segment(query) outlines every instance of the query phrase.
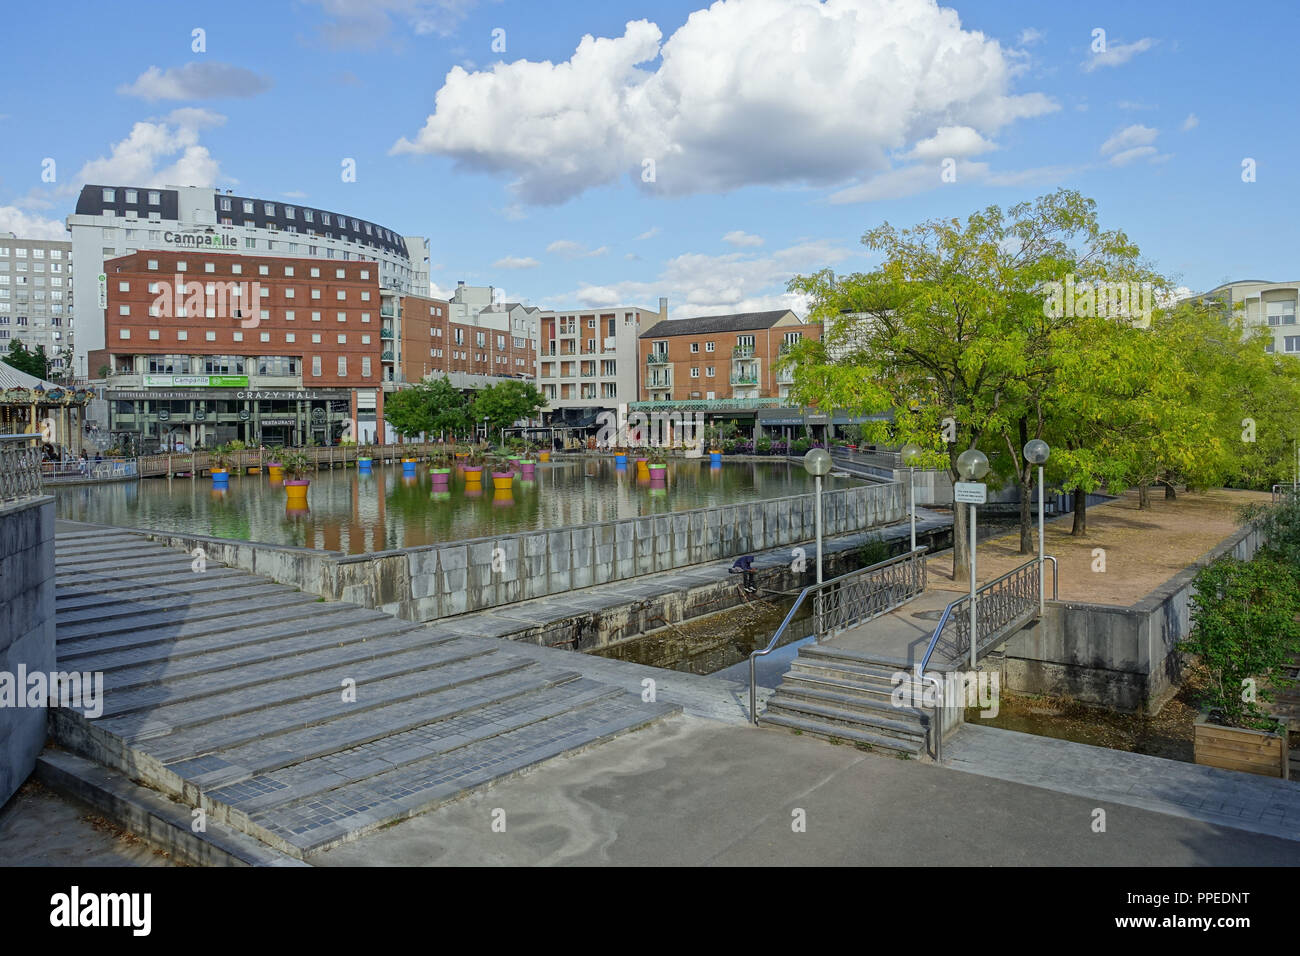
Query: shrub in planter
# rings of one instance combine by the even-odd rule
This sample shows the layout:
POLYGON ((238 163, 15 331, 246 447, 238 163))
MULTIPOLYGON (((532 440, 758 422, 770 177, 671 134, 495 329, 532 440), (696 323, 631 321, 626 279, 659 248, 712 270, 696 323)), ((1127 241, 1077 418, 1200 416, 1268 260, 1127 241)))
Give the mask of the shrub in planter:
POLYGON ((758 439, 755 448, 756 453, 762 455, 772 454, 772 440, 768 438, 764 437, 758 439))
POLYGON ((798 438, 791 444, 792 453, 796 455, 804 455, 811 449, 811 442, 806 438, 798 438))
POLYGON ((1288 686, 1285 670, 1300 651, 1300 591, 1295 570, 1265 553, 1246 563, 1226 555, 1201 570, 1194 580, 1195 592, 1190 601, 1191 632, 1189 638, 1178 645, 1179 650, 1193 656, 1190 669, 1204 679, 1200 702, 1215 722, 1228 726, 1257 730, 1273 730, 1278 722, 1257 705, 1272 699, 1269 689, 1288 686))

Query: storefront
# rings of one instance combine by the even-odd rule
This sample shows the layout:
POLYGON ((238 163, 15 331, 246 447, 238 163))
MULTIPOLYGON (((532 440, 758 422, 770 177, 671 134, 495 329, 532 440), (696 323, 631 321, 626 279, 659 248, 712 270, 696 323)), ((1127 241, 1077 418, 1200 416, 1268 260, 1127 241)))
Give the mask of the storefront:
POLYGON ((108 389, 105 395, 109 409, 109 429, 116 439, 129 438, 143 453, 212 447, 238 439, 250 445, 272 445, 335 444, 348 433, 351 422, 351 393, 347 390, 302 390, 274 389, 253 391, 245 388, 188 388, 108 389))

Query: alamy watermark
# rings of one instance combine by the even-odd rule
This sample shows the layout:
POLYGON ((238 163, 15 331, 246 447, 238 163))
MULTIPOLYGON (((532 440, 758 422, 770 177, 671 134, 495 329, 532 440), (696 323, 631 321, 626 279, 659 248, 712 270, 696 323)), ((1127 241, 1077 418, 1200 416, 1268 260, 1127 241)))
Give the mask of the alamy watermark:
POLYGON ((1126 321, 1141 329, 1149 326, 1155 299, 1154 285, 1150 282, 1108 282, 1088 280, 1076 281, 1074 274, 1067 274, 1062 281, 1045 282, 1039 287, 1044 295, 1043 313, 1047 318, 1080 317, 1098 317, 1126 321))
POLYGON ((175 318, 198 318, 239 319, 241 328, 253 328, 260 324, 262 288, 258 281, 198 281, 177 273, 173 281, 151 284, 150 291, 157 293, 148 311, 151 317, 175 318))
POLYGON ((911 674, 903 671, 895 672, 892 676, 891 705, 898 708, 911 707, 933 709, 940 701, 938 696, 942 693, 942 707, 980 708, 982 719, 996 718, 1000 708, 1000 676, 998 672, 974 671, 955 671, 939 674, 930 674, 922 681, 919 664, 911 674), (939 683, 929 679, 934 677, 939 683))
POLYGON ((626 403, 619 405, 616 412, 604 411, 597 416, 599 426, 596 438, 598 447, 648 446, 653 447, 669 447, 680 444, 703 444, 705 430, 705 417, 703 413, 661 412, 629 412, 626 403))
POLYGON ((29 708, 64 707, 81 710, 88 719, 96 719, 103 714, 103 672, 56 672, 28 671, 25 664, 20 663, 16 672, 0 671, 0 707, 29 708))

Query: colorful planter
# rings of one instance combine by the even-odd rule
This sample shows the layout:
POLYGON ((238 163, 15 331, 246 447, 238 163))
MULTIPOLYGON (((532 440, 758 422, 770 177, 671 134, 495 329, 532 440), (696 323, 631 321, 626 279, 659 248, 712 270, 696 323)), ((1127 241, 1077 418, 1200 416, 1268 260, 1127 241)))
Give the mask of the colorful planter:
POLYGON ((514 505, 514 500, 512 492, 508 490, 495 489, 493 497, 493 507, 508 507, 514 505))
POLYGON ((520 465, 522 478, 527 480, 535 477, 536 462, 531 460, 521 460, 520 465))
POLYGON ((261 468, 258 466, 247 466, 247 474, 252 475, 259 475, 261 472, 261 468))
POLYGON ((271 462, 267 464, 268 476, 272 481, 283 481, 283 464, 276 462, 271 462))
POLYGON ((481 484, 483 470, 482 466, 470 466, 466 465, 463 470, 467 484, 481 484))
POLYGON ((509 491, 512 487, 513 480, 514 476, 512 472, 492 472, 493 486, 496 491, 509 491))
POLYGON ((431 481, 434 489, 443 490, 447 488, 450 478, 451 470, 448 468, 436 468, 430 470, 431 481))
POLYGON ((722 455, 722 451, 710 451, 710 464, 713 466, 719 466, 721 463, 722 455))
POLYGON ((284 487, 286 492, 287 506, 291 508, 305 508, 307 504, 307 494, 310 480, 302 479, 298 480, 284 480, 284 487))
POLYGON ((636 460, 636 471, 638 479, 649 479, 649 460, 641 457, 636 460))
POLYGON ((228 487, 229 473, 226 469, 222 468, 209 469, 214 488, 224 488, 228 487))
POLYGON ((416 473, 417 460, 412 458, 403 458, 402 463, 403 477, 415 477, 416 473))
POLYGON ((373 474, 372 466, 373 464, 373 459, 369 457, 362 457, 357 459, 358 470, 359 474, 373 474))
POLYGON ((628 456, 625 454, 616 454, 615 458, 616 464, 616 468, 621 469, 626 469, 628 462, 628 456))
POLYGON ((651 464, 649 467, 649 475, 652 485, 659 485, 661 486, 666 484, 667 470, 667 466, 663 464, 651 464))
POLYGON ((549 462, 551 459, 551 453, 548 451, 543 451, 539 453, 539 460, 542 462, 549 462))

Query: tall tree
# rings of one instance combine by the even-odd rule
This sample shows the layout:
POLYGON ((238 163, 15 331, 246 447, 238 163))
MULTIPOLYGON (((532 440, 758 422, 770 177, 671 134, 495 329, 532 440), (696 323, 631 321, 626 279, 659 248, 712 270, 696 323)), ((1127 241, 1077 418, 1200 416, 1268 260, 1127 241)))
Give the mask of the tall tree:
POLYGON ((490 430, 495 431, 514 425, 518 421, 530 418, 545 405, 545 398, 533 383, 509 378, 477 392, 470 407, 471 416, 475 422, 485 422, 490 430))
MULTIPOLYGON (((894 410, 893 440, 938 450, 952 480, 958 480, 957 461, 963 450, 980 447, 1020 484, 1027 505, 1022 510, 1022 550, 1030 550, 1028 501, 1034 469, 1020 458, 1023 442, 1044 435, 1051 413, 1046 403, 1059 369, 1056 337, 1074 325, 1073 310, 1056 315, 1045 299, 1045 284, 1067 280, 1094 282, 1142 274, 1136 248, 1123 233, 1099 228, 1094 202, 1069 189, 1003 210, 993 205, 965 220, 934 220, 900 231, 886 223, 865 233, 862 242, 883 260, 873 272, 837 277, 829 270, 791 280, 789 288, 812 298, 811 318, 824 324, 824 342, 800 345, 787 358, 796 375, 792 395, 798 401, 871 413, 894 410)), ((954 578, 964 577, 969 566, 965 508, 954 511, 954 578)))

